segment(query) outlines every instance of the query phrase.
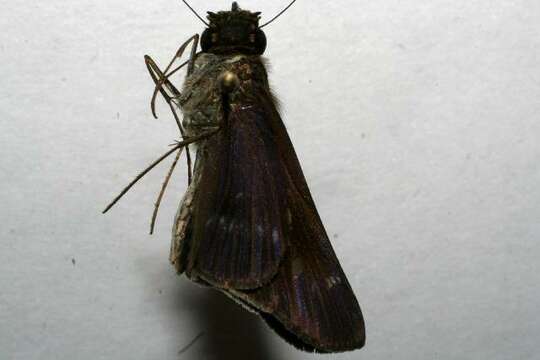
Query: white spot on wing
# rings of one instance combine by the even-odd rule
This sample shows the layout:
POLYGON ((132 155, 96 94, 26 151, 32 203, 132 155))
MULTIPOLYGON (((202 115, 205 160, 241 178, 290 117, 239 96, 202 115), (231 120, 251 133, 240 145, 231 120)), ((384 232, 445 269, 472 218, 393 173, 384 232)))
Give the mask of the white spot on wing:
POLYGON ((274 228, 272 231, 272 240, 274 244, 278 244, 280 240, 279 237, 279 233, 277 229, 278 228, 274 228))
POLYGON ((341 278, 337 276, 330 276, 326 278, 327 287, 329 288, 329 289, 337 285, 341 284, 341 278))

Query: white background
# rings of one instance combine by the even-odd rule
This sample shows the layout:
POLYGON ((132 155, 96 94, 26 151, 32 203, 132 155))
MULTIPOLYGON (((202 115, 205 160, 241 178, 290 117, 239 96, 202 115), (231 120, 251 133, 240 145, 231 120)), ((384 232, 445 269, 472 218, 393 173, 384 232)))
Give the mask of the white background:
MULTIPOLYGON (((266 30, 272 83, 283 104, 283 116, 298 153, 320 213, 365 314, 368 340, 364 350, 324 357, 330 359, 536 359, 540 322, 540 244, 540 121, 540 2, 531 0, 449 0, 313 1, 301 0, 266 30)), ((168 262, 171 223, 186 182, 185 165, 180 166, 161 208, 156 235, 147 236, 150 213, 167 166, 160 166, 132 190, 106 217, 99 212, 135 174, 168 148, 178 132, 166 106, 160 101, 158 121, 148 111, 152 85, 142 58, 148 52, 163 66, 181 43, 203 26, 178 0, 40 1, 4 0, 0 6, 0 143, 2 148, 0 160, 0 359, 161 359, 310 359, 319 357, 297 351, 268 330, 261 321, 218 293, 197 287, 183 277, 177 277, 168 262), (200 331, 205 333, 187 352, 177 355, 200 331)), ((239 4, 245 8, 262 11, 266 19, 278 12, 286 3, 250 0, 239 4)), ((198 11, 229 9, 229 1, 192 1, 198 11)))

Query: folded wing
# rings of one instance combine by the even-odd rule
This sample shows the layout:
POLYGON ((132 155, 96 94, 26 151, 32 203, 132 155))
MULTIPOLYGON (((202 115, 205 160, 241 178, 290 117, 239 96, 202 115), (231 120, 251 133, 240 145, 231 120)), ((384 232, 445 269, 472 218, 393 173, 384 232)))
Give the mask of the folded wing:
POLYGON ((192 243, 196 245, 193 268, 203 280, 215 286, 248 289, 259 287, 268 282, 275 276, 285 251, 284 234, 284 217, 282 212, 286 199, 284 176, 279 160, 274 139, 259 108, 246 106, 231 110, 227 126, 204 145, 209 153, 200 155, 213 158, 201 162, 201 179, 198 188, 197 204, 194 205, 192 243))
POLYGON ((192 266, 202 281, 217 287, 260 315, 281 336, 299 348, 324 352, 346 351, 362 347, 365 341, 364 321, 359 305, 333 250, 312 199, 296 155, 286 131, 269 93, 262 89, 248 102, 232 106, 225 130, 208 141, 207 148, 213 158, 204 166, 199 189, 198 204, 194 206, 193 243, 196 247, 192 266), (215 153, 210 149, 222 149, 215 153))
POLYGON ((350 350, 362 347, 365 342, 365 329, 363 317, 355 296, 333 250, 308 188, 298 160, 284 126, 272 102, 263 100, 269 97, 259 97, 261 101, 259 105, 267 115, 265 123, 273 137, 280 157, 281 169, 279 173, 284 177, 284 184, 287 191, 285 205, 282 212, 286 213, 287 223, 283 232, 284 237, 283 242, 287 244, 287 250, 276 277, 266 286, 249 291, 231 289, 229 292, 240 301, 257 311, 274 330, 294 345, 302 349, 323 352, 334 352, 350 350))

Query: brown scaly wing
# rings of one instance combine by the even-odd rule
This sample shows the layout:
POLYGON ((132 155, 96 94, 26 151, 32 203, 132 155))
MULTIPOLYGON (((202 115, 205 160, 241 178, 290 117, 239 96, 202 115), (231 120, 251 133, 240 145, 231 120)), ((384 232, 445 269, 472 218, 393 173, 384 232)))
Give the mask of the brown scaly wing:
POLYGON ((220 288, 253 289, 268 283, 276 274, 285 252, 283 213, 286 199, 285 184, 285 176, 281 167, 275 141, 263 118, 256 114, 256 109, 250 109, 246 104, 243 111, 240 107, 232 109, 227 123, 219 133, 208 139, 198 154, 201 158, 199 164, 200 178, 193 206, 190 242, 191 246, 187 273, 195 281, 200 280, 220 288))
POLYGON ((358 303, 335 255, 314 204, 292 145, 270 95, 266 90, 260 89, 254 98, 244 104, 236 104, 231 110, 225 131, 208 140, 207 149, 215 157, 204 170, 201 176, 200 194, 194 215, 193 236, 194 251, 191 255, 191 276, 197 273, 199 280, 215 286, 260 315, 284 339, 301 349, 322 352, 335 352, 351 350, 362 347, 365 341, 364 321, 358 303))
POLYGON ((258 108, 236 114, 239 122, 251 122, 254 116, 264 116, 264 121, 258 121, 268 128, 267 134, 272 136, 276 145, 281 168, 278 172, 287 190, 285 205, 281 212, 286 213, 287 220, 282 241, 286 244, 287 250, 276 277, 267 285, 250 291, 230 288, 226 291, 235 298, 259 313, 269 325, 279 334, 294 345, 305 350, 312 350, 322 352, 334 352, 351 350, 362 347, 365 342, 365 331, 364 322, 360 308, 353 292, 332 248, 309 191, 298 160, 284 126, 269 96, 259 96, 258 108))
POLYGON ((302 204, 294 204, 290 210, 295 214, 292 218, 292 228, 289 234, 291 243, 277 275, 270 284, 252 291, 228 290, 232 295, 256 310, 271 327, 286 340, 299 348, 310 351, 327 352, 347 351, 362 347, 365 341, 364 321, 358 304, 353 292, 324 234, 322 228, 311 223, 312 210, 302 204))

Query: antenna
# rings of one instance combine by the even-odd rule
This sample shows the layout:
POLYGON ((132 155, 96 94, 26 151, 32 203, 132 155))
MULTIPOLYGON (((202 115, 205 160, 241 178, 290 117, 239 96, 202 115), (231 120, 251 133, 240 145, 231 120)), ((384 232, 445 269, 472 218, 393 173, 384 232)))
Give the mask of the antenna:
POLYGON ((190 6, 186 0, 182 0, 183 2, 196 16, 198 18, 208 27, 209 25, 196 11, 190 6))
POLYGON ((292 2, 279 13, 269 21, 264 24, 261 26, 258 27, 261 28, 262 28, 266 26, 271 23, 279 17, 293 5, 296 1, 297 0, 293 0, 292 2))

